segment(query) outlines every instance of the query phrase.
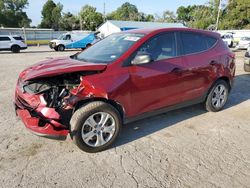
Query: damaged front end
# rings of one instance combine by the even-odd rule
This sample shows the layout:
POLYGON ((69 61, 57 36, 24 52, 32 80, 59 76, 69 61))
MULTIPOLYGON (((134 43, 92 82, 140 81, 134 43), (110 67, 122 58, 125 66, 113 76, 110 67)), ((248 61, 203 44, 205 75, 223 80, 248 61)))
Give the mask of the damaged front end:
POLYGON ((89 75, 98 73, 95 71, 86 71, 84 72, 80 72, 70 73, 49 77, 36 78, 31 80, 25 81, 20 77, 17 84, 15 95, 15 106, 17 115, 21 118, 24 123, 26 127, 36 134, 44 137, 65 140, 69 132, 69 122, 72 115, 73 109, 76 102, 76 96, 84 87, 82 82, 83 76, 89 75))

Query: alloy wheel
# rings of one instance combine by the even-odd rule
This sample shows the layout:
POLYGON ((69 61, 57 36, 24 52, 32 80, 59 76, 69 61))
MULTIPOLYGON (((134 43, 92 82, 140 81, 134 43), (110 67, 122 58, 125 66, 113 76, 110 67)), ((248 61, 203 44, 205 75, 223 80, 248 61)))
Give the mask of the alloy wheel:
POLYGON ((98 112, 88 117, 84 123, 82 127, 82 132, 81 130, 83 140, 88 146, 95 147, 99 147, 104 145, 109 142, 112 138, 116 130, 115 121, 113 117, 108 113, 104 112, 98 112))

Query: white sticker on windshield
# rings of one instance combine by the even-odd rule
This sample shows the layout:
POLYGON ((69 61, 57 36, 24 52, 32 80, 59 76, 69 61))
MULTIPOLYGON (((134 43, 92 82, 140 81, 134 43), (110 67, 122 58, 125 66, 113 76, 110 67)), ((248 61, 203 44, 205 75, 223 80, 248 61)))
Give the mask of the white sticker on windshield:
POLYGON ((134 41, 135 42, 139 40, 140 38, 141 37, 137 37, 127 36, 129 37, 124 38, 124 40, 129 41, 134 41))
POLYGON ((116 55, 110 55, 112 56, 109 58, 114 59, 116 58, 116 55))

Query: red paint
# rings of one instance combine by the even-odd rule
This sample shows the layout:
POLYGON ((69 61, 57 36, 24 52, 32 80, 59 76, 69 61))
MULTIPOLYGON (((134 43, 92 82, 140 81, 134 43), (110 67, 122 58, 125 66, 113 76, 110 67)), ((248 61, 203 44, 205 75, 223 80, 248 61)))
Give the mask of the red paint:
MULTIPOLYGON (((67 105, 64 109, 71 109, 79 102, 91 98, 110 100, 122 106, 126 118, 135 116, 165 107, 196 99, 204 95, 209 89, 215 81, 221 77, 227 77, 232 84, 235 72, 235 56, 225 46, 220 38, 219 34, 210 32, 183 28, 173 28, 169 29, 161 29, 155 30, 151 29, 126 31, 132 33, 142 33, 146 35, 131 47, 130 49, 114 62, 108 65, 100 64, 86 63, 66 58, 48 60, 37 64, 23 71, 20 75, 20 80, 24 81, 42 77, 52 77, 60 74, 84 71, 100 70, 102 73, 84 76, 79 87, 71 90, 72 97, 67 99, 67 105), (133 54, 137 48, 154 36, 160 33, 171 31, 188 31, 201 33, 215 37, 218 39, 216 46, 207 51, 194 54, 180 56, 173 58, 138 66, 123 66, 124 61, 133 54), (175 67, 182 70, 178 72, 174 72, 175 67), (210 62, 216 62, 213 66, 210 62)), ((60 116, 55 109, 51 109, 47 108, 42 96, 32 96, 20 92, 20 84, 17 83, 15 103, 21 110, 17 111, 27 128, 39 133, 50 135, 67 135, 68 131, 59 123, 60 116), (24 99, 30 107, 35 108, 37 113, 41 113, 46 119, 50 121, 45 127, 39 127, 37 118, 31 116, 26 107, 22 105, 18 102, 19 98, 24 99), (56 127, 61 129, 54 129, 56 127)))

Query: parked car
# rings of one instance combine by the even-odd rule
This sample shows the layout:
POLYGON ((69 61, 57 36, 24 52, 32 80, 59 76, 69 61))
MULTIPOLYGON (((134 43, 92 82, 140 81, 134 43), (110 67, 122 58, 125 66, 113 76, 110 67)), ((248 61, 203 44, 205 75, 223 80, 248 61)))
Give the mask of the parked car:
POLYGON ((94 32, 89 32, 83 31, 85 32, 77 31, 72 31, 74 32, 69 32, 62 35, 57 39, 50 41, 49 45, 51 49, 53 49, 56 51, 63 51, 66 49, 75 49, 79 48, 84 49, 89 47, 94 43, 96 42, 97 38, 94 32))
POLYGON ((1 35, 0 36, 0 51, 12 51, 14 53, 19 53, 21 49, 22 50, 27 49, 27 43, 26 45, 24 40, 21 36, 1 35))
POLYGON ((224 42, 228 45, 228 47, 232 48, 234 44, 234 39, 233 34, 229 33, 227 33, 221 36, 221 37, 224 42))
POLYGON ((250 72, 250 46, 249 46, 246 53, 245 54, 244 70, 247 72, 250 72))
POLYGON ((237 45, 237 49, 248 49, 246 48, 250 47, 250 37, 242 37, 239 42, 238 47, 237 45))
POLYGON ((65 139, 68 133, 79 148, 87 152, 97 152, 108 148, 117 138, 121 130, 122 124, 134 121, 171 110, 198 103, 204 103, 205 109, 214 112, 220 111, 225 105, 232 87, 235 74, 235 56, 224 43, 218 34, 206 31, 183 28, 170 28, 166 29, 156 29, 132 30, 111 35, 82 52, 70 57, 47 60, 34 65, 21 72, 17 84, 15 94, 15 102, 16 112, 27 128, 38 135, 51 138, 65 139))

